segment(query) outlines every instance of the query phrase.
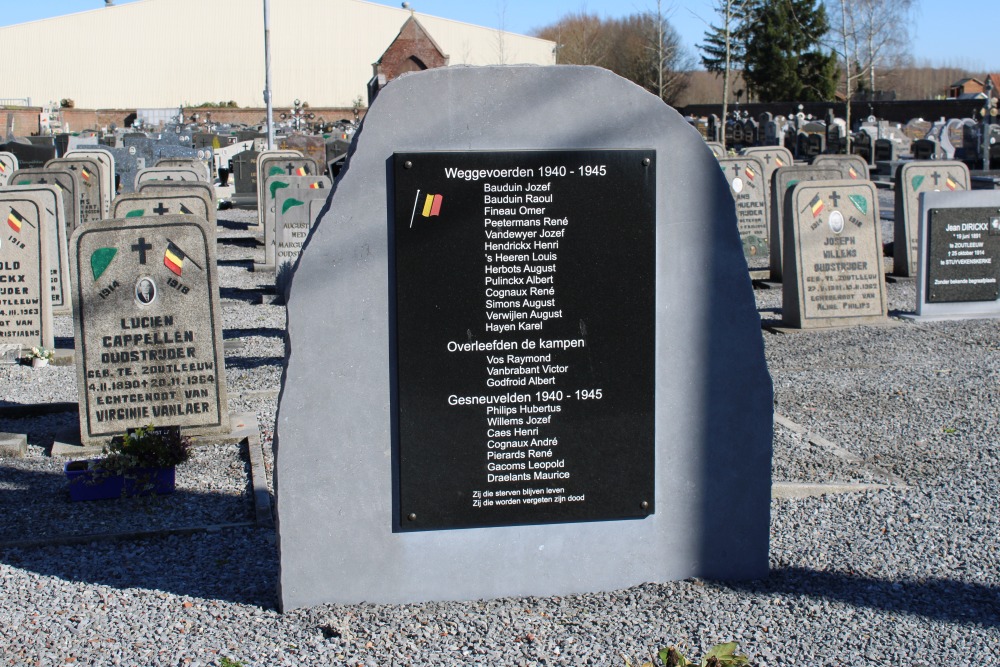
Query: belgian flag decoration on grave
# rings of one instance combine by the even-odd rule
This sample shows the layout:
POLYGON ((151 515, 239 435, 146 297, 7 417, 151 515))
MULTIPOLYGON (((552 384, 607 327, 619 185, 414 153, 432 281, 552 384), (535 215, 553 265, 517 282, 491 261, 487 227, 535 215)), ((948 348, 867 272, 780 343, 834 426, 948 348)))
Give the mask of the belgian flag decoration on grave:
POLYGON ((823 211, 824 207, 824 202, 821 197, 817 194, 808 204, 814 218, 818 216, 823 211))
POLYGON ((190 263, 199 268, 202 268, 187 256, 180 248, 167 238, 168 244, 164 254, 163 263, 169 270, 178 276, 182 276, 183 267, 186 261, 190 261, 190 263))
POLYGON ((945 185, 948 189, 952 191, 956 190, 959 184, 954 180, 950 174, 946 177, 945 185))
POLYGON ((25 218, 12 207, 7 218, 7 223, 12 230, 17 233, 21 232, 22 225, 26 222, 25 218))
POLYGON ((425 217, 439 216, 441 207, 443 202, 443 196, 439 194, 427 194, 422 211, 422 216, 425 217))

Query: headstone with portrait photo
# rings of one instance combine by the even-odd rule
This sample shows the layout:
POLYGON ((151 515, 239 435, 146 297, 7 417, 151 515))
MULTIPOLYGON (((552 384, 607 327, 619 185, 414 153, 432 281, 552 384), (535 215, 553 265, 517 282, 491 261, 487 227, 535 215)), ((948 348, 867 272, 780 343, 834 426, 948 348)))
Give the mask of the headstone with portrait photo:
POLYGON ((763 161, 753 156, 740 156, 719 158, 719 162, 730 188, 735 205, 740 236, 748 266, 753 277, 767 277, 769 270, 769 252, 768 247, 769 225, 767 189, 765 177, 766 173, 763 161))
POLYGON ((836 167, 817 167, 801 165, 789 165, 775 170, 772 176, 771 193, 769 246, 770 254, 770 280, 782 281, 784 248, 783 236, 786 226, 783 219, 787 200, 791 193, 791 188, 800 181, 813 180, 839 180, 842 176, 842 171, 836 167))
POLYGON ((188 433, 225 433, 229 426, 214 230, 200 217, 181 215, 160 216, 110 220, 89 224, 76 230, 71 239, 71 273, 74 279, 73 294, 81 441, 86 445, 98 444, 128 429, 147 425, 178 426, 188 433))

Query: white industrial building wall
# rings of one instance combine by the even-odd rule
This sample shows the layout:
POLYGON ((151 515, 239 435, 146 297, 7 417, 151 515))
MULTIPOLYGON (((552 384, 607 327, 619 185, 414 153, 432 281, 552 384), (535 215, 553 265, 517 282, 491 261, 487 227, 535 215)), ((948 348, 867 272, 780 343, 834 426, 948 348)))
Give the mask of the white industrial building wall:
MULTIPOLYGON (((167 107, 234 100, 242 107, 258 107, 264 104, 263 4, 261 0, 143 0, 35 22, 0 28, 0 40, 6 54, 0 61, 0 98, 31 98, 33 105, 43 105, 69 97, 81 108, 167 107)), ((317 106, 350 106, 357 97, 367 100, 366 85, 372 74, 372 65, 390 44, 409 15, 410 11, 356 0, 270 0, 273 103, 287 107, 296 98, 317 106)), ((486 65, 504 63, 554 64, 554 42, 490 29, 417 13, 416 17, 454 64, 486 65)))

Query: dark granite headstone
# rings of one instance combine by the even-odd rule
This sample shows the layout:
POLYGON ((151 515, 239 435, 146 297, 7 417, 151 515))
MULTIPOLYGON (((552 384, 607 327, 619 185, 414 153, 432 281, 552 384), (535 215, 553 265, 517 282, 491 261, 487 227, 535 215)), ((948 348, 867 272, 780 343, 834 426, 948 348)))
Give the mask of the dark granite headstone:
POLYGON ((772 280, 782 281, 783 265, 783 235, 785 227, 783 217, 787 198, 793 185, 803 180, 837 180, 843 177, 840 168, 823 168, 811 166, 792 165, 787 167, 781 167, 774 171, 772 176, 770 205, 769 210, 771 223, 769 239, 770 259, 770 276, 772 280))
POLYGON ((0 326, 0 344, 15 344, 27 347, 40 346, 50 349, 54 347, 49 263, 47 250, 51 226, 48 224, 45 198, 40 194, 7 187, 0 189, 0 224, 2 228, 0 247, 0 326))
POLYGON ((401 77, 381 91, 359 132, 349 169, 341 174, 327 212, 311 231, 292 277, 288 302, 287 353, 275 440, 281 608, 332 602, 390 603, 519 595, 561 595, 697 576, 732 580, 767 574, 773 405, 757 314, 741 245, 725 179, 717 162, 685 120, 657 97, 605 69, 566 66, 436 68, 401 77), (531 482, 487 479, 516 472, 487 466, 521 461, 536 460, 531 482), (487 386, 487 378, 535 376, 547 382, 535 388, 487 386), (601 484, 631 468, 637 475, 621 484, 619 507, 601 484), (469 515, 480 525, 517 522, 503 527, 415 530, 405 528, 470 525, 469 515), (486 329, 523 321, 534 325, 518 332, 486 329), (647 468, 634 467, 644 454, 650 436, 654 455, 647 468), (586 460, 591 433, 606 434, 586 460), (635 492, 652 479, 652 501, 635 492), (510 307, 487 305, 487 300, 526 301, 510 307), (486 290, 523 290, 543 292, 497 295, 486 290), (415 426, 430 439, 405 439, 415 426), (524 195, 524 203, 486 202, 524 195), (536 477, 534 472, 561 472, 571 476, 536 477), (432 492, 448 505, 428 504, 432 492), (407 510, 414 497, 425 509, 407 510), (435 458, 419 461, 419 447, 435 458), (478 477, 477 487, 457 481, 478 477))
POLYGON ((204 220, 191 216, 165 216, 152 218, 115 219, 89 224, 75 230, 71 240, 71 272, 74 278, 73 296, 81 436, 84 445, 101 442, 128 429, 148 425, 181 427, 188 432, 226 432, 229 427, 214 233, 204 220))
POLYGON ((14 155, 18 161, 18 168, 41 168, 49 161, 56 158, 55 146, 41 146, 28 143, 22 143, 18 141, 11 141, 5 144, 0 144, 0 152, 8 152, 14 155))
POLYGON ((970 190, 970 176, 968 167, 963 162, 951 161, 928 160, 902 163, 896 170, 894 185, 894 216, 893 275, 904 277, 916 275, 918 260, 918 243, 920 214, 919 201, 920 193, 940 191, 950 192, 970 190))
POLYGON ((833 181, 801 181, 792 187, 783 217, 787 246, 784 253, 782 314, 784 326, 803 329, 883 323, 888 312, 882 261, 882 247, 876 187, 871 182, 837 180, 833 181))
POLYGON ((917 276, 916 319, 939 319, 1000 318, 1000 191, 952 191, 922 193, 919 250, 920 261, 917 276))

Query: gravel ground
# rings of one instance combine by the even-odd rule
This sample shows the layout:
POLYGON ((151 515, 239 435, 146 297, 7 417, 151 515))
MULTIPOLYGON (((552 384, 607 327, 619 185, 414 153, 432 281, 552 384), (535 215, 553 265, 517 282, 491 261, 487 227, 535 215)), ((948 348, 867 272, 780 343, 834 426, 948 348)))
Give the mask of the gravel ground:
MULTIPOLYGON (((775 426, 774 480, 793 482, 874 482, 891 486, 885 490, 772 501, 771 574, 766 580, 738 583, 689 580, 579 596, 403 605, 327 605, 280 615, 276 609, 277 564, 274 531, 247 527, 138 539, 16 548, 2 543, 119 530, 174 528, 252 520, 246 446, 209 445, 178 469, 179 493, 161 498, 70 504, 58 461, 46 455, 57 433, 77 424, 75 411, 13 419, 11 406, 0 420, 0 430, 29 434, 28 457, 0 461, 0 665, 219 665, 225 657, 249 665, 617 665, 649 659, 659 647, 670 644, 697 656, 714 643, 736 640, 755 666, 993 665, 1000 663, 1000 426, 1000 322, 970 321, 785 334, 762 332, 779 412, 798 427, 775 426)), ((220 210, 219 252, 225 339, 242 344, 225 354, 231 411, 257 414, 270 485, 271 442, 283 356, 284 309, 260 297, 271 276, 250 272, 251 261, 264 255, 241 226, 256 213, 220 210)), ((77 401, 72 367, 0 366, 0 406, 77 401)), ((913 282, 888 284, 891 311, 913 310, 913 282)), ((758 306, 764 320, 780 317, 781 289, 756 289, 758 306)), ((891 242, 892 193, 880 192, 885 242, 891 242)), ((71 345, 71 319, 59 316, 55 324, 61 345, 71 345)))

